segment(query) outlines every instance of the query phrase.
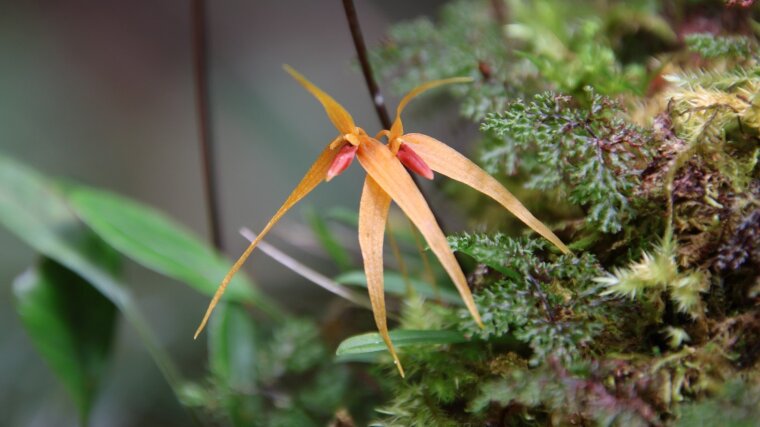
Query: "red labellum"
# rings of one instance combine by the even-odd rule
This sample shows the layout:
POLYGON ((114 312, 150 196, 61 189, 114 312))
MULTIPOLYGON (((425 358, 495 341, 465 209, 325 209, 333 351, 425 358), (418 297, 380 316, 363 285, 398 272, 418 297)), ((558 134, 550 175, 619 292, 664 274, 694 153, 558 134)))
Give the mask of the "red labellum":
POLYGON ((333 160, 326 174, 326 181, 330 181, 331 179, 345 171, 351 164, 354 158, 358 148, 359 147, 348 143, 341 147, 338 153, 333 160))
POLYGON ((402 143, 397 153, 397 157, 403 165, 407 167, 408 169, 429 180, 433 180, 433 172, 424 160, 407 144, 402 143))

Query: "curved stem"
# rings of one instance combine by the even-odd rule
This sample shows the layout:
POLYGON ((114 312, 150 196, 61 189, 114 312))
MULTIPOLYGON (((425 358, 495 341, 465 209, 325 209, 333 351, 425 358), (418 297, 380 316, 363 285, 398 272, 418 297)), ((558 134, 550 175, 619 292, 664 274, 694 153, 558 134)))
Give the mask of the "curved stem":
POLYGON ((386 129, 391 129, 391 121, 381 92, 374 78, 370 63, 368 57, 367 50, 359 24, 358 18, 353 0, 343 0, 344 9, 361 68, 377 114, 383 128, 386 129))
POLYGON ((219 250, 223 249, 215 167, 215 160, 211 130, 211 114, 209 104, 210 94, 208 78, 209 68, 207 56, 208 48, 205 0, 193 0, 192 5, 193 61, 194 82, 196 101, 196 110, 198 122, 199 139, 204 188, 210 235, 213 245, 219 250))
POLYGON ((506 4, 504 0, 491 0, 491 6, 497 22, 502 27, 501 32, 503 35, 503 27, 509 23, 509 12, 506 4))
MULTIPOLYGON (((353 0, 343 0, 342 2, 349 27, 365 81, 378 117, 382 125, 385 130, 390 130, 392 125, 381 91, 374 78, 366 47, 359 23, 358 17, 353 0)), ((434 217, 445 234, 447 229, 435 209, 431 207, 434 217)), ((420 185, 417 174, 411 173, 412 178, 422 194, 428 200, 427 193, 420 185)))

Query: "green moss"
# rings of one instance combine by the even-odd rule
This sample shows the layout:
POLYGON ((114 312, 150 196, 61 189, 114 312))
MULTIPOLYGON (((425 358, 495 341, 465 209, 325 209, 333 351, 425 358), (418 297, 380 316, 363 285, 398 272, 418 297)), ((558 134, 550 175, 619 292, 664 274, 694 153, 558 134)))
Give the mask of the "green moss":
MULTIPOLYGON (((508 177, 511 186, 523 186, 520 198, 542 197, 545 202, 532 204, 538 217, 563 218, 557 230, 577 252, 572 256, 558 256, 540 238, 513 238, 501 233, 460 234, 449 237, 451 248, 476 262, 469 281, 485 327, 479 328, 465 311, 430 318, 435 327, 455 326, 472 338, 472 343, 415 352, 404 356, 417 363, 409 388, 394 387, 386 424, 447 425, 460 422, 500 425, 676 425, 748 425, 756 417, 759 317, 756 301, 760 282, 758 133, 760 105, 756 38, 729 32, 746 27, 745 17, 704 2, 678 3, 663 13, 651 2, 563 5, 551 1, 529 2, 507 2, 510 21, 504 32, 495 31, 492 3, 456 2, 446 8, 439 22, 416 21, 391 32, 389 44, 377 51, 384 75, 401 76, 406 89, 424 79, 461 74, 476 77, 472 87, 454 89, 465 116, 482 122, 481 164, 498 176, 508 177), (700 16, 717 12, 725 25, 723 36, 691 35, 677 48, 675 34, 700 16), (675 49, 652 60, 656 47, 622 45, 634 33, 643 31, 675 49), (431 41, 437 56, 427 57, 424 49, 431 41), (443 365, 454 375, 441 377, 443 365), (416 419, 421 410, 433 418, 416 419), (466 49, 475 41, 481 42, 477 49, 466 49)), ((415 312, 416 326, 425 326, 419 305, 404 312, 415 312)))
POLYGON ((589 107, 579 107, 579 102, 571 97, 548 92, 536 96, 530 102, 519 100, 511 104, 505 112, 490 114, 481 127, 483 131, 494 133, 499 139, 489 139, 489 145, 483 148, 482 159, 490 171, 502 171, 509 175, 518 174, 527 177, 525 185, 530 188, 551 192, 560 198, 567 197, 570 202, 583 208, 586 212, 585 220, 592 227, 606 233, 620 232, 623 225, 633 219, 636 213, 631 202, 634 188, 640 183, 639 175, 651 159, 652 141, 644 130, 626 121, 619 106, 608 98, 598 95, 589 88, 583 103, 588 103, 589 107))

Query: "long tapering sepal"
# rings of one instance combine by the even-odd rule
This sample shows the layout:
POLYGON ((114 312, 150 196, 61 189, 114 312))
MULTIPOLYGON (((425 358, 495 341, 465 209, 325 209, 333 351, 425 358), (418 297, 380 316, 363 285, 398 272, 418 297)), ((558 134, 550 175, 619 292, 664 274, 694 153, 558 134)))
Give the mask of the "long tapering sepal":
POLYGON ((413 133, 404 135, 400 138, 406 143, 410 144, 417 153, 434 171, 461 182, 490 197, 499 203, 532 229, 555 245, 564 253, 572 253, 569 249, 545 224, 539 220, 510 192, 503 185, 469 159, 449 146, 427 135, 413 133))
POLYGON ((369 295, 376 325, 381 336, 393 358, 401 376, 404 377, 404 371, 391 341, 387 325, 387 318, 384 294, 383 261, 383 246, 384 236, 391 200, 390 196, 368 176, 365 180, 360 203, 358 231, 360 247, 363 259, 369 295))

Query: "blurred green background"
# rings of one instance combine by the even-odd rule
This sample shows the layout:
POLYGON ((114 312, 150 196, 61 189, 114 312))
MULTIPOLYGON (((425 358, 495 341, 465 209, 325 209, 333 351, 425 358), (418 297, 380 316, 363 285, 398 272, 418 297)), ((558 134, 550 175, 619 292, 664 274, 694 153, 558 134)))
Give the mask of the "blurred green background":
MULTIPOLYGON (((0 1, 0 152, 44 173, 104 188, 156 207, 199 234, 207 234, 192 76, 190 1, 49 1, 0 1)), ((371 134, 380 128, 360 73, 352 62, 355 55, 340 0, 256 1, 230 0, 208 3, 211 75, 212 131, 216 145, 222 219, 227 254, 237 256, 247 243, 236 232, 241 225, 257 229, 263 226, 334 132, 318 104, 281 69, 283 63, 292 65, 345 105, 371 134)), ((0 229, 0 353, 0 424, 4 426, 76 426, 76 409, 26 337, 14 311, 10 282, 36 259, 33 251, 4 229, 0 229)), ((91 426, 186 425, 188 420, 130 326, 120 321, 112 358, 92 415, 91 426)), ((190 339, 208 299, 186 286, 155 274, 126 260, 125 282, 132 286, 142 308, 169 353, 191 379, 204 375, 206 343, 190 339)), ((256 265, 252 275, 265 292, 297 310, 320 318, 328 295, 261 255, 255 254, 249 266, 256 265)), ((368 46, 376 45, 391 23, 425 14, 433 15, 441 2, 429 0, 412 2, 375 0, 356 3, 368 46)), ((321 258, 298 208, 281 223, 270 239, 312 265, 321 258)), ((358 204, 360 170, 354 166, 346 175, 317 190, 304 204, 322 208, 337 206, 355 209, 358 204)), ((392 107, 396 102, 385 90, 392 107)))

